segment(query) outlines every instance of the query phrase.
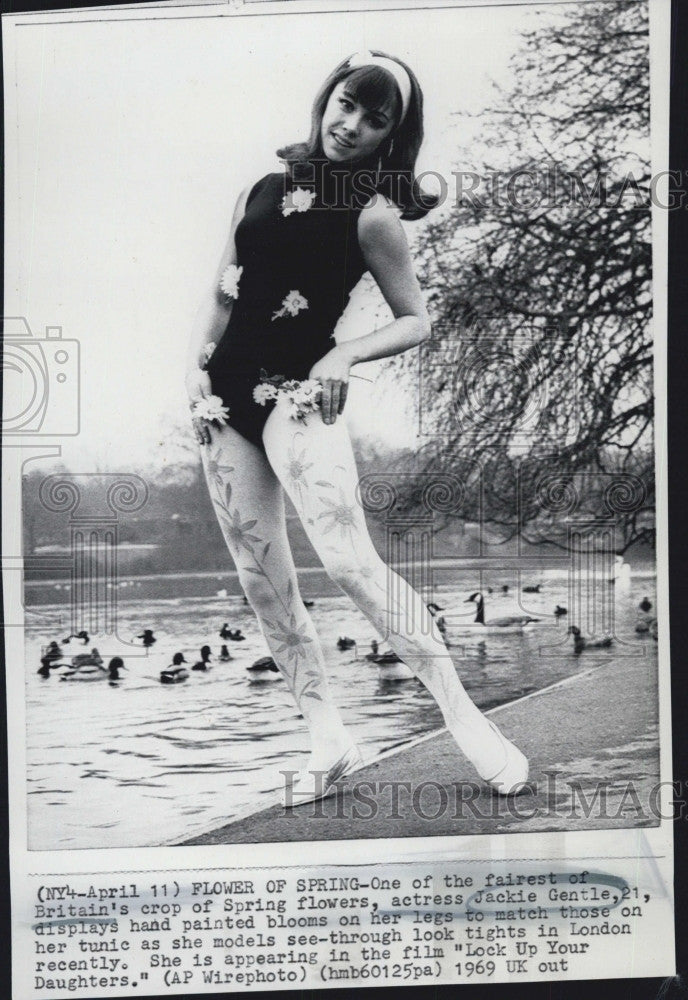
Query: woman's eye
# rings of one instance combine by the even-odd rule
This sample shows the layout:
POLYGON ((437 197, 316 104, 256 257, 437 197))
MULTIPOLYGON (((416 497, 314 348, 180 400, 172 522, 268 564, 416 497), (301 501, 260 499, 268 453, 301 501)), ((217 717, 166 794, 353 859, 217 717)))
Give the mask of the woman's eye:
POLYGON ((346 110, 353 110, 353 105, 350 101, 345 98, 339 98, 339 102, 342 107, 346 110))

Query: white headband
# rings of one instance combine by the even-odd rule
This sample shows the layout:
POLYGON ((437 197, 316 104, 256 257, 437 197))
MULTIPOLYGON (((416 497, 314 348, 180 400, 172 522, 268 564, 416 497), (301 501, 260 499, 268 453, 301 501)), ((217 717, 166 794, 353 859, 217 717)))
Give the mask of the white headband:
POLYGON ((390 58, 373 55, 368 49, 356 53, 349 58, 347 65, 351 68, 368 65, 376 65, 387 70, 394 77, 399 89, 402 105, 399 125, 403 120, 408 110, 411 94, 411 84, 409 76, 404 67, 390 58))

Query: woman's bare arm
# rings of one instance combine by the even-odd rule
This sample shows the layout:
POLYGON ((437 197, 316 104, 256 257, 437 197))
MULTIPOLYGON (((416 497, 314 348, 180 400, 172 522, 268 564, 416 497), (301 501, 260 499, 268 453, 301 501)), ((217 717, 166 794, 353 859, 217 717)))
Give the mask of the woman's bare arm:
POLYGON ((323 385, 321 408, 323 421, 330 424, 343 409, 347 394, 350 368, 357 363, 391 356, 412 348, 429 337, 431 330, 430 321, 420 287, 414 271, 407 240, 399 219, 388 201, 378 196, 360 213, 358 225, 358 238, 364 258, 395 318, 392 322, 369 334, 337 345, 312 367, 310 377, 319 379, 323 385))
POLYGON ((395 319, 390 323, 374 332, 341 345, 351 359, 351 364, 391 356, 415 346, 430 336, 430 321, 420 287, 414 269, 405 233, 396 212, 385 198, 379 196, 360 213, 358 228, 359 242, 366 264, 377 283, 395 319))
POLYGON ((245 211, 246 202, 250 186, 242 191, 237 200, 232 220, 229 236, 213 279, 208 286, 197 311, 192 327, 187 355, 187 372, 194 372, 204 365, 206 358, 205 348, 207 344, 217 342, 224 331, 230 316, 233 303, 220 289, 220 280, 225 269, 231 264, 236 264, 237 260, 235 242, 235 230, 245 211))
MULTIPOLYGON (((204 295, 197 311, 192 327, 187 354, 185 385, 192 410, 195 403, 213 393, 209 374, 203 367, 207 359, 206 345, 217 343, 225 329, 230 316, 233 303, 220 289, 220 280, 226 268, 231 264, 236 264, 235 230, 245 211, 246 201, 250 188, 246 188, 240 194, 235 207, 228 239, 215 274, 204 295)), ((193 428, 199 445, 210 444, 210 435, 207 425, 201 419, 192 419, 193 428)))

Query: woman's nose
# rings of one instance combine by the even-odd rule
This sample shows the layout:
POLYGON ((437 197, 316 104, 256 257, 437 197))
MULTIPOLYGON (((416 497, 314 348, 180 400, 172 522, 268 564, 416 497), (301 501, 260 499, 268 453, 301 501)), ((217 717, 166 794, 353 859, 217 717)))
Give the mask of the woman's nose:
POLYGON ((346 132, 354 137, 358 133, 361 117, 359 113, 355 112, 351 112, 344 118, 343 126, 346 132))

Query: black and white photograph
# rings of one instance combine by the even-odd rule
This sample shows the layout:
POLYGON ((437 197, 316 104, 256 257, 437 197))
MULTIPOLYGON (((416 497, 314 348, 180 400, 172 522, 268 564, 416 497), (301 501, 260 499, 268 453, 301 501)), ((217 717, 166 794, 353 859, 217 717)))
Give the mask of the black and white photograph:
MULTIPOLYGON (((15 14, 4 38, 7 201, 3 370, 3 552, 12 820, 15 844, 56 871, 116 851, 168 848, 165 865, 185 867, 194 850, 277 848, 281 865, 296 851, 348 842, 357 860, 416 850, 504 853, 518 840, 516 859, 585 856, 593 843, 638 851, 655 898, 671 858, 668 616, 665 466, 667 123, 662 100, 669 74, 655 58, 667 38, 662 0, 584 0, 339 6, 257 0, 252 3, 156 4, 15 14)), ((636 935, 642 907, 627 905, 627 916, 599 934, 636 935)), ((42 972, 35 996, 69 988, 42 972)))
POLYGON ((39 25, 20 31, 18 184, 15 313, 5 320, 6 390, 22 488, 28 847, 37 850, 558 830, 656 825, 659 770, 657 650, 661 625, 656 586, 652 264, 648 9, 644 2, 575 3, 301 14, 39 25))

